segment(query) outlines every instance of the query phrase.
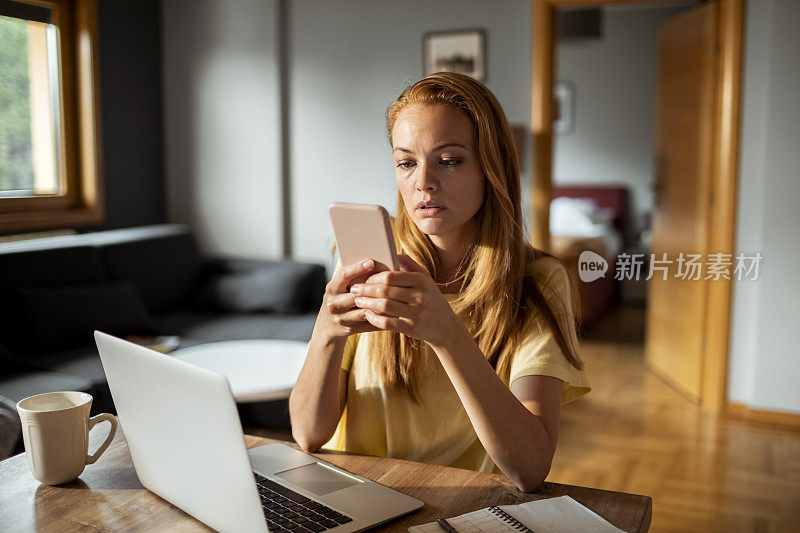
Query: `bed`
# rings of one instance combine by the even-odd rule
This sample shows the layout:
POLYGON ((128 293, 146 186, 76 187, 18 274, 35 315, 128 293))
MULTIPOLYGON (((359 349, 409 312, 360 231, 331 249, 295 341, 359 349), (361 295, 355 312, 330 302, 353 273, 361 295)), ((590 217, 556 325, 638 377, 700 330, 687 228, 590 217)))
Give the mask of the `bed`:
POLYGON ((588 330, 618 299, 618 283, 614 278, 616 257, 625 248, 628 231, 628 191, 626 187, 614 185, 556 185, 553 190, 550 218, 551 252, 564 263, 579 301, 577 315, 582 330, 588 330), (605 277, 589 282, 582 282, 578 275, 578 259, 581 253, 586 250, 594 252, 606 260, 608 267, 605 277))

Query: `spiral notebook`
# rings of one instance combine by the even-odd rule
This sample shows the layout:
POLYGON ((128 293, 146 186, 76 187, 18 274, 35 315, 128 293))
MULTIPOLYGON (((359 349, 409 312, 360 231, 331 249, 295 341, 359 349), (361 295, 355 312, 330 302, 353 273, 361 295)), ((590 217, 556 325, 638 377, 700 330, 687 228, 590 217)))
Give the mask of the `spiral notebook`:
MULTIPOLYGON (((451 518, 447 518, 447 522, 460 533, 500 533, 504 532, 531 533, 573 533, 577 531, 593 533, 624 533, 604 519, 568 496, 559 497, 527 502, 522 504, 490 507, 451 518)), ((409 533, 442 533, 442 529, 435 522, 409 528, 409 533)))

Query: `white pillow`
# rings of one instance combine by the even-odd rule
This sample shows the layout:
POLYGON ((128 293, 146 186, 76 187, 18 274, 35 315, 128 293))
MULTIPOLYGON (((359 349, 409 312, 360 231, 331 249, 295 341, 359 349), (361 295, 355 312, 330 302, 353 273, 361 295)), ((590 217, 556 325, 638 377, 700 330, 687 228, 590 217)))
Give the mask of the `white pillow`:
POLYGON ((591 200, 562 197, 554 199, 551 203, 550 220, 550 231, 553 236, 576 237, 595 237, 603 234, 603 225, 594 223, 596 208, 591 200))

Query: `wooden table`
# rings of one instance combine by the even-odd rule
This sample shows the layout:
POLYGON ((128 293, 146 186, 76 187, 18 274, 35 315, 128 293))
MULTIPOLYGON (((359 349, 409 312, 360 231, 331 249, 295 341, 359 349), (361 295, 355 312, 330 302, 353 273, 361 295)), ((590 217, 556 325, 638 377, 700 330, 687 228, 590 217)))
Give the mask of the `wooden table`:
MULTIPOLYGON (((56 487, 41 485, 31 476, 24 453, 0 462, 0 532, 29 531, 55 531, 59 532, 112 530, 161 531, 211 531, 208 527, 142 487, 134 471, 124 438, 119 430, 112 444, 96 464, 87 466, 78 480, 56 487)), ((323 459, 354 473, 376 481, 425 502, 424 508, 379 527, 377 531, 406 531, 409 526, 430 522, 436 516, 449 517, 492 505, 512 504, 554 496, 568 495, 624 530, 631 532, 644 532, 648 530, 651 518, 652 501, 651 497, 545 482, 535 493, 522 493, 504 476, 392 459, 327 452, 319 455, 323 459)), ((253 447, 275 441, 246 435, 246 446, 253 447)), ((98 435, 93 441, 100 441, 102 436, 98 435)))

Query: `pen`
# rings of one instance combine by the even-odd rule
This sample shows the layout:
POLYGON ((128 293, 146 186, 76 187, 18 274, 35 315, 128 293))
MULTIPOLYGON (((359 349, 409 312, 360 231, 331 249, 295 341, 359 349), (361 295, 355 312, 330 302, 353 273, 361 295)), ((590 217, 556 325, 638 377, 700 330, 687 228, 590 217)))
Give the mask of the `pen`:
POLYGON ((435 519, 437 524, 438 524, 441 529, 449 533, 457 533, 457 532, 444 518, 436 517, 435 519))

